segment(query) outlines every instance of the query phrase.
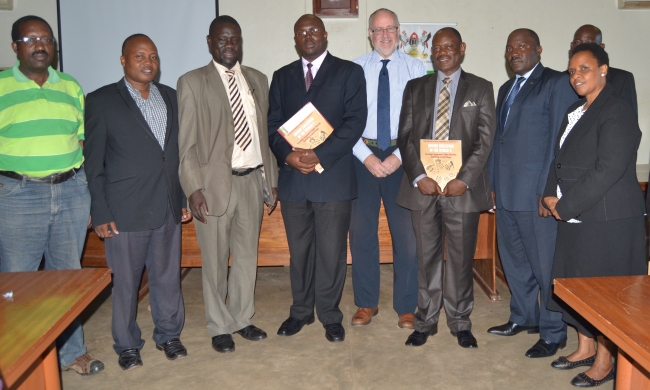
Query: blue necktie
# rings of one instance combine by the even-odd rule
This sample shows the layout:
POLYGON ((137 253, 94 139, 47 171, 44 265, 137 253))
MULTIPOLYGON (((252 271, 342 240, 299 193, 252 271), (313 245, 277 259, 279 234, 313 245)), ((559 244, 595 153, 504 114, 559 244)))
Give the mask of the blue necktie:
POLYGON ((513 103, 515 98, 519 91, 522 83, 526 79, 523 77, 517 76, 517 80, 508 97, 506 101, 502 110, 501 117, 501 128, 504 129, 507 121, 509 110, 513 103))
POLYGON ((391 60, 381 60, 383 65, 379 75, 377 99, 377 145, 381 150, 385 150, 389 148, 391 143, 390 114, 390 94, 389 77, 387 67, 387 63, 391 60))

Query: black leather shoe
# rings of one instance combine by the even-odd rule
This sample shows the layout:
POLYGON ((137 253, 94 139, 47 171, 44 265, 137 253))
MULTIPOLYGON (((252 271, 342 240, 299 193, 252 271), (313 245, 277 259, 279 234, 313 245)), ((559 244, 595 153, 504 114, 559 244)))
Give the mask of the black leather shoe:
POLYGON ((165 355, 168 360, 174 360, 180 358, 187 357, 187 351, 178 338, 174 338, 162 344, 156 344, 157 349, 165 352, 165 355))
POLYGON ((571 369, 582 366, 591 366, 594 364, 596 355, 591 356, 591 357, 581 360, 573 362, 569 361, 565 356, 561 356, 555 360, 551 363, 551 367, 561 370, 566 370, 571 369))
POLYGON ((406 343, 405 341, 405 345, 410 346, 421 346, 425 344, 429 336, 437 333, 437 329, 433 329, 429 332, 423 332, 415 331, 408 337, 406 343))
POLYGON ((584 373, 580 373, 573 378, 570 383, 577 387, 593 387, 598 386, 608 381, 613 380, 616 376, 616 369, 615 364, 609 374, 600 380, 595 380, 584 373))
POLYGON ((222 334, 217 336, 212 337, 212 348, 218 352, 224 353, 229 352, 235 352, 235 344, 233 339, 230 334, 222 334))
POLYGON ((508 323, 501 325, 492 327, 488 329, 488 333, 503 336, 512 336, 517 334, 523 331, 527 331, 528 334, 534 334, 539 333, 539 326, 521 326, 509 321, 508 323))
POLYGON ((132 349, 127 349, 121 352, 118 359, 118 363, 120 367, 124 370, 128 370, 139 367, 144 365, 141 358, 139 349, 135 348, 130 348, 132 349))
POLYGON ((555 343, 546 341, 540 338, 525 354, 526 357, 535 358, 547 357, 555 355, 558 349, 562 349, 566 346, 566 342, 560 343, 555 343))
POLYGON ((248 340, 254 341, 258 341, 267 338, 267 334, 262 330, 253 325, 250 325, 235 332, 235 333, 239 334, 244 338, 248 340))
POLYGON ((282 323, 280 327, 276 333, 280 336, 291 336, 297 334, 301 330, 304 325, 308 325, 314 323, 314 318, 313 316, 305 320, 300 320, 296 318, 290 317, 282 323))
POLYGON ((334 323, 332 324, 324 325, 325 330, 325 336, 328 341, 333 342, 340 342, 344 341, 345 337, 345 331, 341 323, 334 323))
POLYGON ((456 337, 457 337, 458 343, 461 347, 466 348, 478 348, 477 341, 470 330, 462 330, 464 331, 454 332, 452 330, 451 334, 456 337))

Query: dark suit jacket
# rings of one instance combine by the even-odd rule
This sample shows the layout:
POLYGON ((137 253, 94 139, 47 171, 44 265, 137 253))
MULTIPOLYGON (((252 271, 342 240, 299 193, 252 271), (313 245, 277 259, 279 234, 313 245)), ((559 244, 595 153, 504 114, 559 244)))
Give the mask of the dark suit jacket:
POLYGON ((627 71, 610 67, 606 78, 607 84, 611 86, 615 94, 619 95, 626 102, 630 105, 637 117, 638 117, 638 110, 637 97, 634 78, 633 74, 627 71))
MULTIPOLYGON (((457 178, 470 187, 462 196, 451 198, 453 206, 459 212, 475 212, 485 210, 493 207, 487 172, 485 166, 494 141, 495 121, 494 96, 492 84, 486 80, 461 70, 461 74, 455 96, 450 127, 449 140, 462 140, 462 165, 457 178), (463 106, 467 102, 473 102, 477 106, 463 106)), ((435 102, 437 75, 431 74, 409 81, 405 87, 399 125, 398 142, 405 172, 397 199, 399 205, 412 210, 423 210, 433 201, 434 197, 423 195, 412 184, 417 177, 426 173, 420 158, 420 139, 431 139, 433 128, 433 110, 435 102)))
MULTIPOLYGON (((492 190, 496 192, 496 206, 511 211, 538 211, 538 197, 543 194, 550 164, 554 156, 554 150, 559 129, 567 109, 578 97, 569 82, 569 75, 565 72, 560 72, 544 67, 540 62, 518 93, 512 105, 504 129, 498 118, 495 140, 488 165, 492 190)), ((506 98, 515 81, 515 76, 499 88, 496 111, 496 117, 500 118, 506 98)))
POLYGON ((301 60, 296 61, 274 72, 270 89, 268 122, 269 144, 278 161, 280 172, 278 183, 278 196, 280 200, 299 201, 307 199, 314 202, 327 202, 349 200, 357 197, 357 186, 353 160, 352 148, 361 136, 365 128, 367 116, 366 83, 363 70, 359 65, 335 57, 328 53, 316 75, 310 89, 306 92, 301 60), (292 148, 277 131, 280 127, 308 102, 312 103, 334 128, 333 133, 320 145, 314 149, 325 171, 321 173, 314 172, 305 175, 285 164, 286 157, 292 152, 292 148))
MULTIPOLYGON (((645 210, 642 194, 636 176, 636 156, 641 137, 641 132, 632 108, 624 99, 616 94, 614 89, 608 83, 589 108, 575 125, 560 148, 558 140, 555 150, 555 159, 551 165, 545 188, 544 196, 556 196, 556 189, 558 184, 562 192, 562 197, 555 208, 564 220, 575 218, 583 222, 594 222, 628 218, 643 215, 645 210)), ((584 98, 569 107, 567 114, 586 102, 584 98)), ((561 127, 560 137, 568 123, 566 114, 561 127)))
POLYGON ((179 156, 178 149, 178 109, 175 89, 155 83, 167 106, 167 126, 164 151, 160 146, 122 79, 116 83, 105 86, 87 95, 85 118, 85 137, 84 148, 85 166, 91 198, 91 214, 94 227, 114 220, 119 231, 141 231, 154 229, 163 225, 169 205, 173 206, 174 220, 178 223, 181 219, 181 210, 185 203, 178 177, 179 156))

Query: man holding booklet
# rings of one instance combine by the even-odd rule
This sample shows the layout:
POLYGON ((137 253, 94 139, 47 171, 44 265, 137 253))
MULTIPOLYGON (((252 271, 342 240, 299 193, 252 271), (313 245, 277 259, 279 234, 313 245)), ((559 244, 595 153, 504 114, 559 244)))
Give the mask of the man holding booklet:
POLYGON ((357 186, 353 163, 352 149, 364 130, 367 115, 365 78, 360 66, 333 56, 327 52, 327 33, 321 19, 313 15, 302 15, 294 25, 294 42, 302 58, 285 66, 274 73, 270 89, 268 122, 269 144, 278 161, 280 168, 278 191, 290 252, 290 271, 293 301, 289 317, 279 328, 278 335, 290 336, 299 332, 303 326, 314 322, 314 306, 325 329, 326 338, 332 342, 344 341, 345 333, 342 324, 343 315, 339 307, 346 271, 347 237, 352 199, 357 198, 357 186), (279 131, 297 113, 310 102, 331 126, 333 132, 313 149, 292 146, 279 131))
POLYGON ((495 128, 495 108, 492 83, 463 71, 460 66, 466 48, 457 29, 447 27, 440 30, 433 37, 432 56, 437 72, 411 81, 406 85, 400 118, 398 141, 405 172, 397 199, 398 204, 410 210, 416 237, 418 262, 418 308, 414 322, 415 331, 407 338, 406 345, 420 346, 426 343, 428 336, 437 333, 440 311, 444 304, 448 326, 462 348, 477 348, 477 342, 471 331, 470 315, 473 308, 473 292, 472 265, 476 244, 480 211, 492 208, 493 204, 485 166, 492 147, 495 128))

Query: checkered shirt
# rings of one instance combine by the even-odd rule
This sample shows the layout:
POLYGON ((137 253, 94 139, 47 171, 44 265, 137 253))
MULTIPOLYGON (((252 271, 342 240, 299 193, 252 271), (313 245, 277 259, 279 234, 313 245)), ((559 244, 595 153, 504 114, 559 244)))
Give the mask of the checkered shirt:
POLYGON ((167 107, 158 89, 153 82, 150 85, 149 99, 142 98, 140 92, 133 87, 125 78, 124 81, 132 97, 136 103, 158 142, 164 150, 164 146, 167 123, 167 107))

